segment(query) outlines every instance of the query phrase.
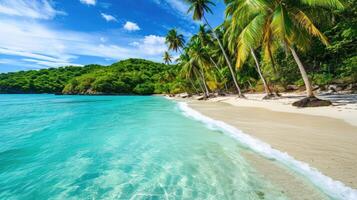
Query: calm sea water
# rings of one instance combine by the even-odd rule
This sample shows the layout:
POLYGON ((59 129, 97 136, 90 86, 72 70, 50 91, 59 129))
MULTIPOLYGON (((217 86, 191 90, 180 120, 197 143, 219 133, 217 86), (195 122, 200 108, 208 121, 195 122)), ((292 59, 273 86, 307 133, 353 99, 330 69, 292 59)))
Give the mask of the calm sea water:
POLYGON ((217 131, 211 130, 201 123, 185 117, 175 103, 160 97, 112 96, 65 96, 43 95, 0 95, 0 199, 237 199, 286 199, 280 189, 272 185, 254 170, 240 154, 245 150, 233 139, 217 131))

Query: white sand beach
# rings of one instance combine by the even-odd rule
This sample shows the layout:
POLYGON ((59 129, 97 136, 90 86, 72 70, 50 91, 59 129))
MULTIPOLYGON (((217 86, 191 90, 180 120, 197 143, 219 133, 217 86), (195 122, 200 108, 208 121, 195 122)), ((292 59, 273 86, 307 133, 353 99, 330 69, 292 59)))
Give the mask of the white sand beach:
MULTIPOLYGON (((303 96, 296 94, 283 94, 283 97, 273 100, 261 100, 263 94, 248 94, 246 99, 238 99, 234 96, 217 97, 206 101, 198 101, 193 98, 185 99, 189 106, 203 114, 211 118, 223 121, 264 142, 270 144, 273 148, 287 153, 296 159, 304 162, 335 180, 337 180, 352 188, 357 188, 357 95, 322 95, 320 98, 332 100, 334 106, 313 108, 295 108, 290 104, 303 96)), ((178 100, 183 101, 180 97, 178 100)))
POLYGON ((218 97, 208 100, 210 102, 221 102, 228 103, 235 106, 244 107, 251 107, 262 108, 274 111, 283 112, 303 114, 312 115, 317 116, 330 117, 343 120, 352 125, 357 126, 357 94, 331 95, 319 95, 319 98, 329 100, 333 102, 332 106, 323 107, 297 108, 291 105, 294 102, 304 97, 304 94, 290 93, 282 93, 282 97, 276 99, 268 100, 262 100, 265 94, 246 94, 247 99, 242 99, 235 96, 218 97))

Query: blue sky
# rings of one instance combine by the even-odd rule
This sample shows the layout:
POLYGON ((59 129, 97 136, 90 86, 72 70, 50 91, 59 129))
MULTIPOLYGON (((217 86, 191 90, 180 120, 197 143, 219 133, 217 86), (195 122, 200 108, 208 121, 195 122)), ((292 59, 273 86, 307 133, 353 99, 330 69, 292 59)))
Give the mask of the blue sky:
MULTIPOLYGON (((119 60, 130 58, 142 58, 161 62, 162 56, 167 47, 164 43, 164 37, 169 29, 176 28, 188 39, 198 29, 198 22, 194 22, 186 12, 188 7, 183 0, 0 0, 0 72, 6 72, 72 65, 84 65, 94 63, 108 65, 119 60)), ((213 9, 214 14, 207 17, 213 26, 220 24, 223 20, 224 5, 222 0, 215 0, 216 5, 213 9)))

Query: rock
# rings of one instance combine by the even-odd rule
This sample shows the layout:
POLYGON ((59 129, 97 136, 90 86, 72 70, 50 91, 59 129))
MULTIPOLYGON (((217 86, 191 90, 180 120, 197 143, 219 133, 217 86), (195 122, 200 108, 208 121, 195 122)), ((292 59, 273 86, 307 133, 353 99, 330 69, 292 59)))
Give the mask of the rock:
POLYGON ((199 96, 194 99, 198 100, 205 100, 206 98, 206 96, 202 95, 204 96, 199 96))
POLYGON ((353 90, 353 86, 355 86, 353 84, 349 84, 345 89, 346 90, 353 90))
POLYGON ((264 100, 267 100, 275 98, 277 96, 274 94, 269 94, 265 95, 262 99, 264 100))
POLYGON ((346 90, 353 91, 357 91, 357 83, 352 83, 348 85, 345 89, 346 90))
POLYGON ((333 85, 329 85, 328 88, 329 91, 336 92, 342 91, 344 88, 343 86, 335 84, 331 84, 333 85))
POLYGON ((319 99, 315 97, 307 97, 305 98, 300 100, 293 103, 292 105, 298 107, 315 107, 328 106, 332 105, 331 101, 319 99))
POLYGON ((321 85, 319 88, 320 91, 324 91, 327 90, 326 86, 325 85, 321 85))
POLYGON ((216 94, 214 95, 219 96, 226 96, 226 93, 222 90, 218 90, 216 94))
POLYGON ((177 96, 183 98, 188 98, 190 95, 187 93, 180 93, 182 94, 178 94, 177 96))
POLYGON ((208 96, 208 98, 213 98, 217 97, 217 95, 212 93, 211 92, 208 96))
POLYGON ((314 85, 313 87, 313 91, 320 90, 320 86, 314 85))
POLYGON ((291 91, 300 89, 299 88, 299 87, 295 85, 287 85, 286 90, 291 91))

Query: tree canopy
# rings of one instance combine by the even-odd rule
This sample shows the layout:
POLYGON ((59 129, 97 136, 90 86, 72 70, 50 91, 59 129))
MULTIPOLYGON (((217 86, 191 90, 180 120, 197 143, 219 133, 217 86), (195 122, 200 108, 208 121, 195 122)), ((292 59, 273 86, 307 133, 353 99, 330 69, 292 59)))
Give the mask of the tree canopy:
POLYGON ((225 13, 226 17, 223 23, 217 27, 211 27, 204 14, 212 11, 213 2, 207 0, 186 0, 190 5, 188 12, 192 14, 194 20, 203 20, 202 24, 191 38, 186 38, 174 28, 167 33, 166 42, 169 50, 163 54, 163 60, 166 64, 158 63, 140 59, 131 59, 120 61, 109 66, 89 65, 82 67, 73 66, 6 73, 0 74, 0 93, 53 93, 76 94, 172 94, 184 92, 190 93, 203 94, 208 97, 213 93, 238 93, 264 91, 271 94, 288 90, 292 84, 295 88, 308 89, 307 96, 312 94, 311 89, 322 88, 329 84, 340 84, 349 85, 357 82, 357 0, 331 0, 327 1, 309 0, 292 1, 288 0, 277 1, 255 0, 224 0, 227 5, 225 13))

